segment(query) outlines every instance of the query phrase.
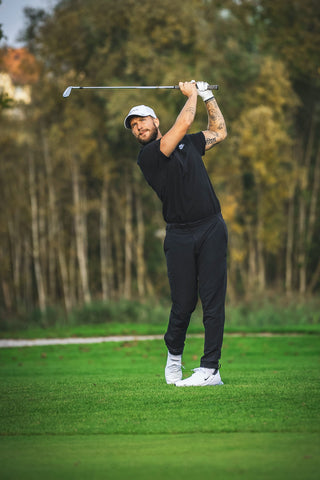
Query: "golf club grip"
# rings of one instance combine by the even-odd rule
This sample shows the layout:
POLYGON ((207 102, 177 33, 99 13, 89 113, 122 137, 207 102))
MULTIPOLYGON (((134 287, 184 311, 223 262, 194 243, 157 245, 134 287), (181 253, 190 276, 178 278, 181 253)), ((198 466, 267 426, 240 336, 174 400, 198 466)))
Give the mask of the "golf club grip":
MULTIPOLYGON (((208 85, 207 88, 207 90, 217 90, 219 89, 219 85, 208 85)), ((172 88, 176 89, 180 89, 179 85, 176 85, 172 88)))

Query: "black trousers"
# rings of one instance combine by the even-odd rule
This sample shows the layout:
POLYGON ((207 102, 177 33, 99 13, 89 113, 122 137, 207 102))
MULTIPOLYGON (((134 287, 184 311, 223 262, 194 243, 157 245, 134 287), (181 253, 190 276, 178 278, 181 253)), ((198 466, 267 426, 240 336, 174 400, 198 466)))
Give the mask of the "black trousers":
POLYGON ((203 312, 203 321, 205 333, 204 352, 199 366, 210 368, 219 368, 219 360, 221 356, 225 316, 225 302, 227 278, 227 249, 228 235, 226 225, 220 213, 204 220, 188 224, 167 224, 164 244, 169 282, 171 291, 172 305, 167 331, 164 338, 167 347, 170 353, 176 355, 182 355, 184 348, 186 335, 192 313, 196 306, 199 294, 201 300, 203 312))

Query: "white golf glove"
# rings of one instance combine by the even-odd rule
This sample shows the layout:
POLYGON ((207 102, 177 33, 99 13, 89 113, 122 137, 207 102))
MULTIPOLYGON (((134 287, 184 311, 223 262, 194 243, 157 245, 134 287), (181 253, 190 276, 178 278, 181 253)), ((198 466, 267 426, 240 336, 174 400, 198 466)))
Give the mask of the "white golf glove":
POLYGON ((203 81, 198 81, 197 83, 196 81, 197 88, 197 92, 198 94, 203 100, 205 102, 213 98, 214 98, 214 96, 211 90, 208 90, 208 83, 203 81))

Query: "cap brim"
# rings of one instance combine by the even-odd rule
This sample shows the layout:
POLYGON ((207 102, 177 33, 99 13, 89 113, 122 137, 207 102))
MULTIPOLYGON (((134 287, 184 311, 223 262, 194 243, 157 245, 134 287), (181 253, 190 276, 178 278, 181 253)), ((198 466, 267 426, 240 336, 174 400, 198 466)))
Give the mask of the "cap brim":
POLYGON ((124 123, 125 127, 126 128, 131 130, 130 120, 134 117, 138 115, 128 115, 125 119, 124 123))

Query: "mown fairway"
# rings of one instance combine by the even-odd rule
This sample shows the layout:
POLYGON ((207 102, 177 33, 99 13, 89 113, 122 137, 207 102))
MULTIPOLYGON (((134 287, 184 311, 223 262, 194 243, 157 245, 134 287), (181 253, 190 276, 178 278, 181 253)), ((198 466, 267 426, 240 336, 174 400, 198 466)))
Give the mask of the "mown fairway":
MULTIPOLYGON (((319 335, 302 335, 296 336, 252 337, 225 337, 221 374, 225 385, 220 387, 192 388, 179 388, 165 385, 163 375, 165 349, 162 341, 136 342, 79 346, 59 346, 0 350, 0 410, 0 447, 1 479, 71 478, 112 479, 192 479, 206 475, 216 479, 242 478, 249 479, 317 479, 320 463, 319 454, 319 335)), ((202 339, 189 339, 184 358, 185 374, 189 375, 190 369, 198 366, 202 345, 202 339)))

